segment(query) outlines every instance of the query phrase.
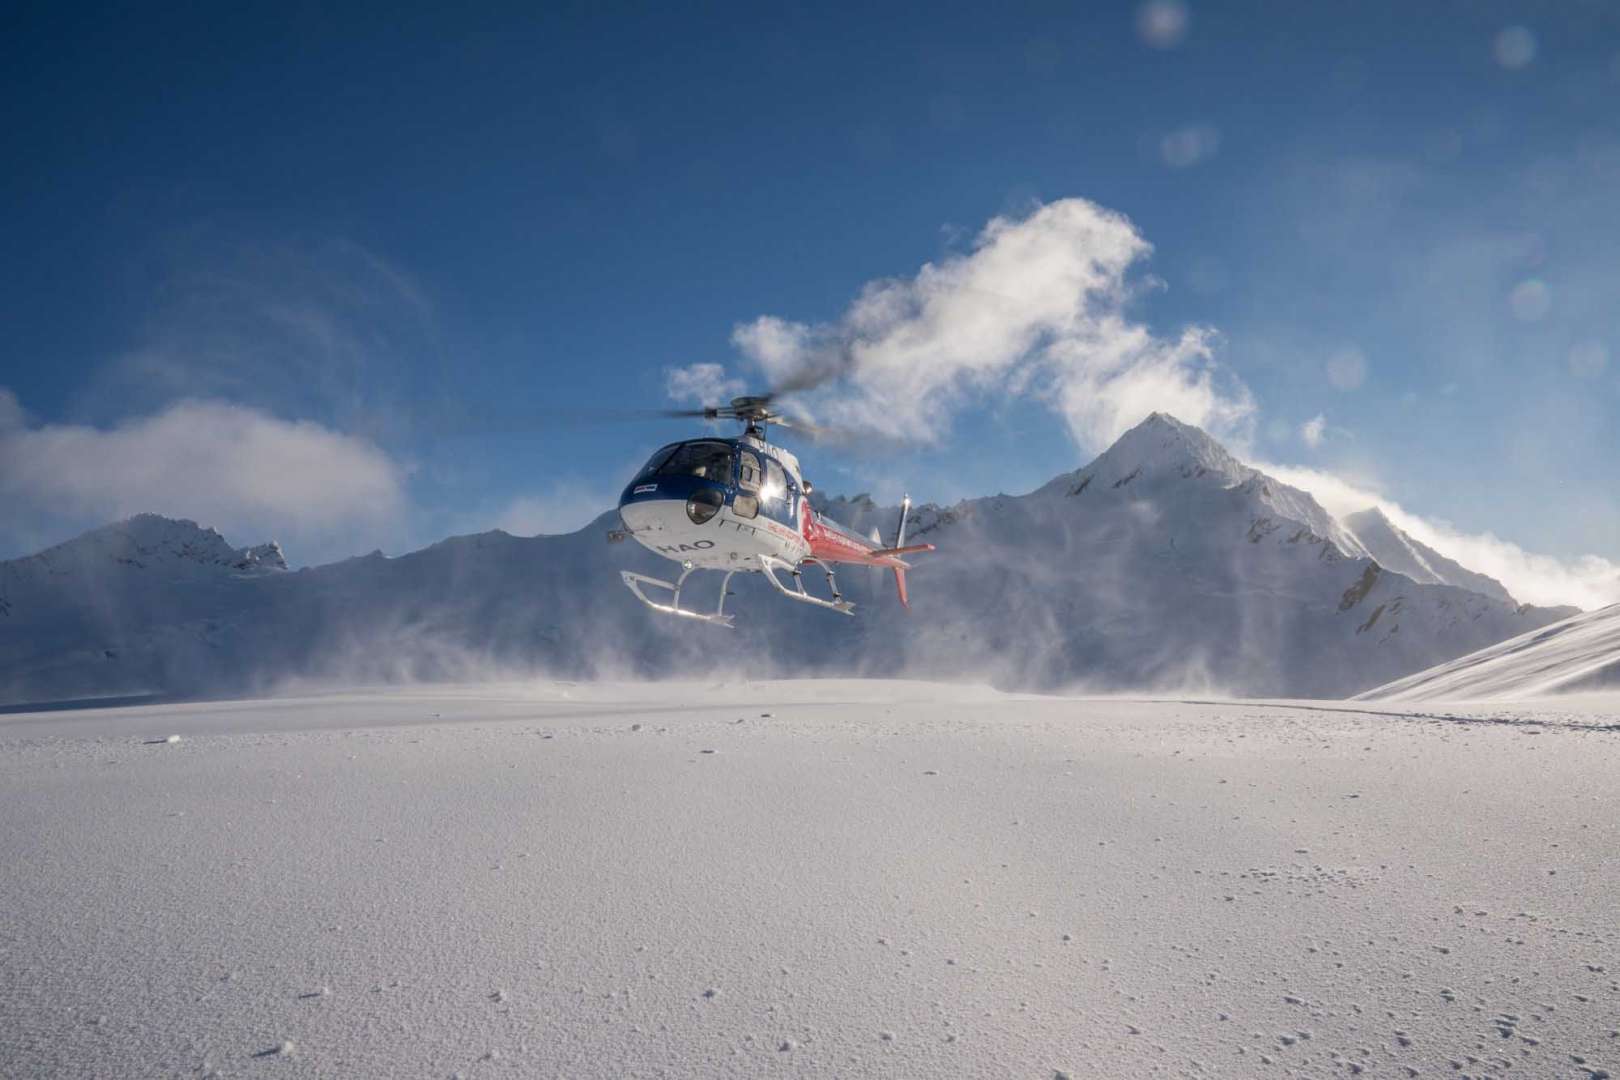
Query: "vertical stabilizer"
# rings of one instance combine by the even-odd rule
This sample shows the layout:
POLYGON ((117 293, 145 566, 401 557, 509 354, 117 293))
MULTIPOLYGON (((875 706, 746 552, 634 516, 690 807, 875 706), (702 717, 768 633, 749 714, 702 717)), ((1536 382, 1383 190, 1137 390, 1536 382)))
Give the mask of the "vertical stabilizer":
MULTIPOLYGON (((892 547, 898 550, 904 546, 905 532, 911 502, 908 494, 903 496, 895 540, 892 547)), ((904 569, 896 567, 894 571, 898 596, 903 607, 909 608, 909 603, 905 573, 904 569)))

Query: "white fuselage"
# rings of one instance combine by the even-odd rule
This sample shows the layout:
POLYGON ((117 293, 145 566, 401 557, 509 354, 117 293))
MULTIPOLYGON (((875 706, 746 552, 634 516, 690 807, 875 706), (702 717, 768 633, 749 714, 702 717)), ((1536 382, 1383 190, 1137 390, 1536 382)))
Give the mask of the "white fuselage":
POLYGON ((798 531, 762 515, 751 519, 738 518, 727 505, 702 525, 691 522, 683 499, 653 499, 621 505, 620 515, 627 530, 639 543, 663 557, 699 568, 726 570, 758 570, 758 555, 769 555, 795 566, 809 554, 809 544, 798 531))

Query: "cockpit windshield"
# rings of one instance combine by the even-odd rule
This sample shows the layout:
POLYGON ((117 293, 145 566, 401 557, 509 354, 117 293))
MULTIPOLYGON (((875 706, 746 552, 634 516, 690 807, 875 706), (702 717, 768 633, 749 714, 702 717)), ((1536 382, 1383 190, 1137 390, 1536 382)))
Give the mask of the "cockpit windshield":
POLYGON ((680 444, 667 454, 661 451, 648 466, 655 475, 674 476, 686 475, 700 477, 724 484, 730 484, 732 475, 733 448, 729 443, 704 441, 680 444))

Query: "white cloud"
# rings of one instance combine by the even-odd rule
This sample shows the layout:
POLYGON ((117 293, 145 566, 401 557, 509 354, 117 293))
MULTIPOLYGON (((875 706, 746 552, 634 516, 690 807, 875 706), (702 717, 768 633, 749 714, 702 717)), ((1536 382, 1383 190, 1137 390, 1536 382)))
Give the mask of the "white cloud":
POLYGON ((1499 580, 1518 601, 1541 605, 1572 605, 1589 609, 1620 602, 1620 564, 1594 555, 1563 558, 1532 553, 1491 533, 1468 534, 1443 521, 1418 516, 1371 488, 1319 470, 1259 463, 1255 466, 1286 483, 1309 491, 1330 513, 1341 516, 1376 506, 1404 532, 1468 568, 1499 580))
POLYGON ((1066 199, 1038 207, 1025 218, 995 217, 981 230, 970 252, 924 265, 914 277, 870 282, 835 324, 809 325, 767 315, 736 328, 732 340, 775 385, 808 385, 839 375, 834 383, 804 397, 806 408, 838 423, 881 431, 903 440, 930 443, 947 436, 951 415, 977 396, 1033 393, 1060 411, 1081 446, 1104 446, 1151 411, 1159 408, 1224 435, 1244 430, 1254 410, 1249 391, 1213 358, 1214 333, 1195 327, 1165 340, 1127 315, 1134 288, 1127 275, 1152 249, 1125 217, 1082 199, 1066 199))
POLYGON ((285 421, 253 408, 205 400, 182 400, 155 414, 127 420, 110 429, 73 425, 28 426, 11 392, 0 388, 0 490, 10 522, 37 530, 48 520, 71 525, 99 524, 144 511, 194 519, 239 544, 274 539, 316 546, 340 536, 381 537, 405 510, 404 470, 373 443, 308 422, 285 421))
POLYGON ((1325 415, 1319 414, 1300 426, 1300 437, 1307 446, 1313 449, 1319 448, 1325 439, 1326 425, 1325 415))
POLYGON ((710 405, 726 402, 744 392, 744 384, 739 380, 727 378, 722 365, 714 363, 695 363, 684 367, 667 370, 666 376, 666 390, 671 399, 678 401, 688 401, 698 405, 710 405))

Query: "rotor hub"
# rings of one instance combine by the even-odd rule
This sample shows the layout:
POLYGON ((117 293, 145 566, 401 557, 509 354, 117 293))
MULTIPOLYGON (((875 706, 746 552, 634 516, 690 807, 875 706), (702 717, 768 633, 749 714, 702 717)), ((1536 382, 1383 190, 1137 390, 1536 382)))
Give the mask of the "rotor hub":
POLYGON ((740 396, 732 399, 729 408, 730 413, 739 419, 755 423, 769 421, 776 415, 769 410, 770 398, 759 396, 740 396))

